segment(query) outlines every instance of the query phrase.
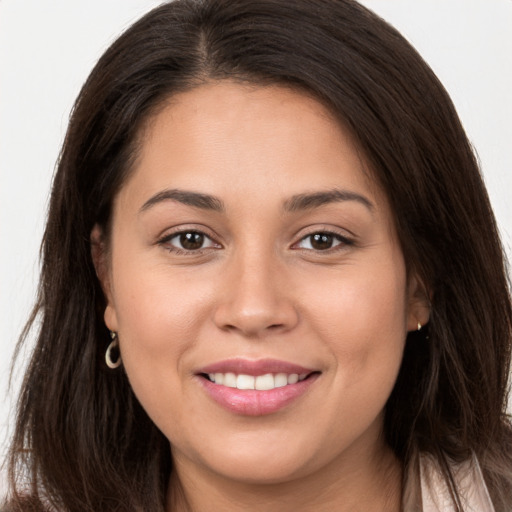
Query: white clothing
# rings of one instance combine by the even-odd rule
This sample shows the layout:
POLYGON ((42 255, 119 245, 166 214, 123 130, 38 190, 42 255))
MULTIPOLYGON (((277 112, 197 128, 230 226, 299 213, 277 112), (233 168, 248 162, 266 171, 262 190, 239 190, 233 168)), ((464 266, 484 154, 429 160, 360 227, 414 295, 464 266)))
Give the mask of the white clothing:
MULTIPOLYGON (((455 512, 456 510, 452 502, 450 490, 443 476, 438 463, 431 455, 421 454, 419 458, 419 464, 410 466, 410 473, 403 499, 403 512, 455 512), (413 474, 418 474, 419 468, 419 478, 415 478, 413 474)), ((477 459, 474 455, 471 459, 461 464, 452 464, 451 468, 457 488, 465 512, 495 512, 494 508, 477 459)))

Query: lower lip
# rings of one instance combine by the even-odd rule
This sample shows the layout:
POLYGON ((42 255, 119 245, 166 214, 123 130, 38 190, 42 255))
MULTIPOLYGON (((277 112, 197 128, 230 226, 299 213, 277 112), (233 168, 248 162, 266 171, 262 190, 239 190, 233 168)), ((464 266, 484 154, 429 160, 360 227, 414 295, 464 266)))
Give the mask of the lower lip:
POLYGON ((289 384, 285 386, 264 391, 256 390, 241 390, 213 383, 209 380, 201 376, 198 376, 200 382, 207 393, 213 400, 226 409, 237 414, 249 416, 260 416, 274 413, 282 409, 305 394, 316 380, 320 374, 313 374, 306 379, 295 384, 289 384))

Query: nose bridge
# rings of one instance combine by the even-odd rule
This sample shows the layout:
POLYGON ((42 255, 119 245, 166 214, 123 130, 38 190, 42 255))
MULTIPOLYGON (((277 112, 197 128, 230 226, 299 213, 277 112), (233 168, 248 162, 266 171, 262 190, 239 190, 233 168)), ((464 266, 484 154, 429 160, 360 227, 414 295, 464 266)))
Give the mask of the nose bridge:
POLYGON ((286 274, 282 264, 272 248, 261 244, 247 244, 234 251, 233 257, 225 270, 226 274, 222 281, 224 288, 223 298, 218 305, 216 312, 216 324, 223 329, 235 330, 249 336, 258 336, 270 330, 280 329, 285 330, 290 328, 298 321, 292 298, 286 286, 286 274))

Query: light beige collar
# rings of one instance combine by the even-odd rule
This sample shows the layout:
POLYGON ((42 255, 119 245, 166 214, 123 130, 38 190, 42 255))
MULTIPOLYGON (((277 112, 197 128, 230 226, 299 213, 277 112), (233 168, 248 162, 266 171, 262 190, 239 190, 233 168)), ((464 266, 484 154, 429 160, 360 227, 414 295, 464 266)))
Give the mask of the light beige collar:
MULTIPOLYGON (((458 492, 461 497, 465 512, 495 512, 477 458, 474 456, 464 463, 451 466, 458 492)), ((456 512, 450 496, 450 490, 443 477, 437 461, 430 455, 421 454, 419 462, 421 491, 422 512, 456 512)))

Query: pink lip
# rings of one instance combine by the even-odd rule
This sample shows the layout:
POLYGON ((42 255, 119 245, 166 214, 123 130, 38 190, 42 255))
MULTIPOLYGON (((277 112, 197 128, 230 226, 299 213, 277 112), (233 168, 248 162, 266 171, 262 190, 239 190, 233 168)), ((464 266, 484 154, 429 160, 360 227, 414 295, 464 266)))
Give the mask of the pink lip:
POLYGON ((199 369, 196 373, 198 374, 202 373, 206 374, 213 373, 227 373, 244 374, 254 376, 262 375, 270 373, 284 373, 291 374, 295 373, 300 375, 305 373, 309 374, 316 370, 306 368, 302 366, 287 362, 271 359, 250 360, 241 358, 235 358, 233 359, 217 362, 199 369))
POLYGON ((196 375, 202 387, 213 400, 226 409, 237 414, 249 416, 260 416, 277 412, 292 402, 303 396, 318 378, 320 374, 313 370, 297 365, 281 361, 265 359, 267 360, 252 361, 243 359, 233 359, 212 364, 201 369, 196 375), (229 373, 227 372, 257 376, 269 373, 310 374, 305 380, 292 384, 266 391, 254 390, 241 390, 213 383, 202 375, 210 373, 229 373))

